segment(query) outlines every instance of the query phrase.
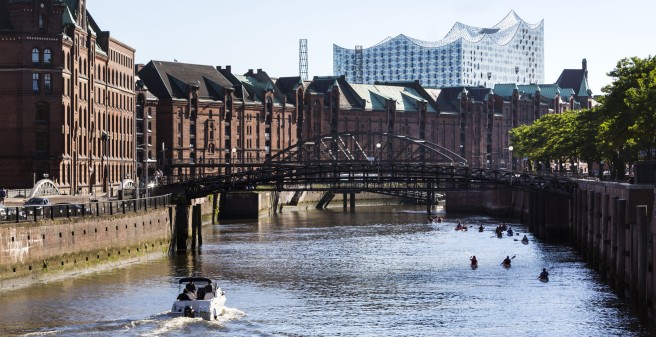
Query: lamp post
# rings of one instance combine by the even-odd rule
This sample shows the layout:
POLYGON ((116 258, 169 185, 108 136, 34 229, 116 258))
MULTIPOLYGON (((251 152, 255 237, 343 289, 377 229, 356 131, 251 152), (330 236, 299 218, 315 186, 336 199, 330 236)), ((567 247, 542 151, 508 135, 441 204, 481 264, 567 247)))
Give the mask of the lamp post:
POLYGON ((93 174, 94 173, 93 160, 90 159, 89 162, 89 168, 88 166, 89 174, 89 187, 90 191, 89 191, 92 196, 93 199, 95 199, 95 195, 94 184, 93 179, 95 178, 93 174))
POLYGON ((231 174, 234 174, 234 163, 237 150, 236 147, 233 147, 231 150, 231 174))
POLYGON ((380 157, 381 143, 376 143, 376 157, 375 157, 377 168, 377 180, 380 181, 380 157))
POLYGON ((508 147, 509 153, 509 159, 510 171, 512 172, 514 169, 513 164, 514 164, 512 155, 513 147, 512 145, 508 147))

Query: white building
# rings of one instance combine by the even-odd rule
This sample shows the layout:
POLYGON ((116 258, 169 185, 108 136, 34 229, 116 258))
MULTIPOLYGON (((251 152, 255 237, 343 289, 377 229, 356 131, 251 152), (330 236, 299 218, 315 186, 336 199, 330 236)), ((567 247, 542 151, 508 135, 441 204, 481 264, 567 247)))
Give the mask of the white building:
POLYGON ((476 85, 491 87, 496 83, 516 83, 521 84, 544 83, 544 20, 537 24, 528 24, 512 11, 492 28, 483 28, 470 26, 457 22, 443 39, 436 42, 430 42, 414 39, 401 34, 393 38, 387 38, 376 45, 365 49, 358 45, 354 50, 333 45, 334 76, 345 75, 348 82, 370 84, 375 82, 402 81, 411 81, 418 80, 423 86, 432 87, 468 86, 476 85))

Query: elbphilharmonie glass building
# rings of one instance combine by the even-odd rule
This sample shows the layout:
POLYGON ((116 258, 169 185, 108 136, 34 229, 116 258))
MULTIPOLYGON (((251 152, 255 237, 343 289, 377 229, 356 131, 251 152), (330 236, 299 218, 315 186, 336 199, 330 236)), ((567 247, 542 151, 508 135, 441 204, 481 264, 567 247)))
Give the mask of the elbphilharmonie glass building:
POLYGON ((473 85, 491 87, 496 83, 516 83, 521 84, 544 83, 544 29, 543 20, 536 24, 528 24, 512 11, 492 28, 483 28, 470 26, 457 22, 443 39, 436 42, 430 42, 414 39, 401 34, 393 38, 388 38, 374 46, 364 49, 358 45, 354 50, 333 45, 334 76, 344 75, 349 82, 370 84, 375 82, 404 81, 418 80, 423 86, 434 87, 469 86, 473 85))

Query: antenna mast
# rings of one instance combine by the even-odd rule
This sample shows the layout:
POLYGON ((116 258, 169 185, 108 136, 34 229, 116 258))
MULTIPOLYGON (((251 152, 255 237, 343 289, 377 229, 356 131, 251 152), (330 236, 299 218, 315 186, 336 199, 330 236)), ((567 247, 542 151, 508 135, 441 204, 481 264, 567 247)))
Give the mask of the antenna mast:
POLYGON ((308 52, 307 39, 299 39, 299 74, 302 81, 308 81, 308 52))

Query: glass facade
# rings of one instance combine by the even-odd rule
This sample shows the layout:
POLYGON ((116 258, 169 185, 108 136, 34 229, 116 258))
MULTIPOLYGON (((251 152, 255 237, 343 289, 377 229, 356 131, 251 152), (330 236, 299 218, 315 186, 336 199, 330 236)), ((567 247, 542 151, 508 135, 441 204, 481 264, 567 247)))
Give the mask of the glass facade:
POLYGON ((544 36, 543 21, 537 24, 528 24, 511 11, 504 19, 492 28, 479 28, 456 23, 451 30, 442 40, 435 42, 428 42, 415 39, 402 35, 387 39, 372 47, 349 49, 333 45, 333 69, 335 77, 344 75, 349 82, 371 84, 377 81, 411 81, 418 80, 423 86, 432 87, 468 86, 477 85, 491 87, 496 83, 544 83, 544 36))

